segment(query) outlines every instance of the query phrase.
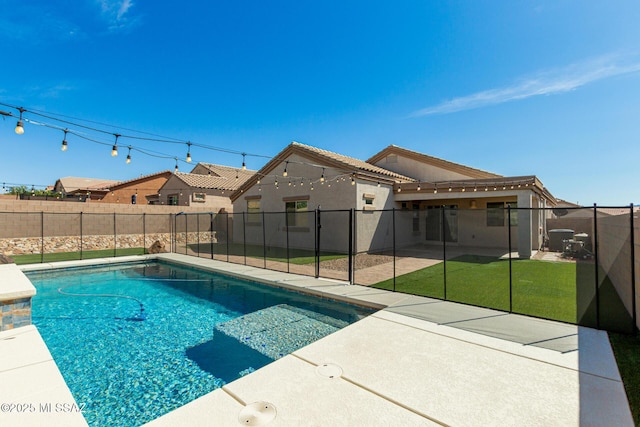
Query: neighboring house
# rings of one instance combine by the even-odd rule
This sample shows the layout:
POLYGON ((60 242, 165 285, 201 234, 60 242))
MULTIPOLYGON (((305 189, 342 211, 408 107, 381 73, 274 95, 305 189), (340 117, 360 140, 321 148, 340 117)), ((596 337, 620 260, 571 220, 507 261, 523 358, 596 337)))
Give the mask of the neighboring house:
MULTIPOLYGON (((507 177, 447 161, 391 145, 365 161, 293 142, 270 161, 232 195, 233 211, 253 214, 246 227, 263 226, 258 212, 289 212, 285 227, 269 227, 268 245, 282 244, 282 230, 289 230, 288 236, 290 247, 313 238, 313 217, 303 213, 318 210, 349 210, 366 211, 398 209, 399 213, 396 224, 397 241, 405 244, 427 244, 445 241, 462 246, 475 246, 493 242, 499 247, 507 241, 508 231, 505 207, 512 207, 511 228, 520 257, 530 257, 533 249, 538 249, 543 242, 546 211, 534 209, 555 206, 556 200, 534 175, 507 177)), ((389 239, 392 223, 388 215, 358 215, 359 225, 355 251, 389 248, 391 244, 389 239)), ((340 227, 323 221, 323 232, 330 237, 322 242, 329 249, 339 250, 345 248, 345 228, 336 228, 335 233, 327 232, 327 226, 340 227)), ((249 233, 249 227, 245 238, 261 233, 249 233)), ((349 221, 342 215, 340 222, 349 221)))
POLYGON ((93 200, 99 200, 107 193, 109 186, 118 183, 118 181, 112 180, 91 178, 73 177, 65 177, 57 180, 54 186, 54 192, 61 193, 65 197, 72 196, 87 197, 93 200))
POLYGON ((228 212, 233 208, 229 197, 256 172, 252 170, 246 170, 217 165, 205 164, 198 164, 192 173, 185 173, 177 172, 173 174, 158 192, 158 200, 160 204, 171 205, 192 206, 196 205, 212 211, 218 211, 223 208, 228 212))
POLYGON ((169 170, 143 176, 111 185, 107 188, 105 188, 106 192, 99 201, 103 203, 136 204, 152 204, 157 198, 157 194, 162 187, 169 179, 173 175, 169 170))

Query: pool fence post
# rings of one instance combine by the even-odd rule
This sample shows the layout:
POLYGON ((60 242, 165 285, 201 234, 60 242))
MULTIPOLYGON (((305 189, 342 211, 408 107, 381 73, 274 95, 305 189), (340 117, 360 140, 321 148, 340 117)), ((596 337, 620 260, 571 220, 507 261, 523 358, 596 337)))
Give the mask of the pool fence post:
POLYGON ((144 213, 142 214, 143 236, 143 254, 145 254, 147 253, 146 246, 146 213, 144 213))
POLYGON ((200 257, 200 229, 199 225, 200 221, 200 214, 198 213, 195 214, 197 220, 196 227, 196 231, 197 241, 196 239, 197 247, 197 256, 200 257))
POLYGON ((117 255, 117 238, 116 219, 116 213, 114 210, 113 219, 113 227, 114 235, 114 257, 118 256, 117 255))
POLYGON ((291 272, 290 271, 290 261, 289 240, 289 232, 288 215, 286 211, 284 213, 285 219, 285 223, 286 243, 286 247, 287 267, 287 273, 291 272))
POLYGON ((262 224, 263 244, 263 266, 266 270, 267 267, 266 262, 266 228, 265 226, 266 224, 265 219, 266 221, 265 213, 266 212, 262 211, 262 224))
POLYGON ((244 265, 248 264, 247 263, 246 243, 246 212, 244 211, 242 212, 243 232, 243 247, 244 265))
POLYGON ((315 237, 314 245, 315 271, 315 277, 318 278, 320 274, 320 267, 319 263, 320 253, 320 235, 321 221, 320 223, 321 217, 320 210, 319 208, 315 210, 314 221, 314 227, 315 231, 314 236, 315 237))
POLYGON ((634 207, 633 203, 630 203, 630 245, 631 267, 631 288, 632 308, 633 328, 634 334, 638 332, 637 319, 636 287, 635 272, 635 242, 634 207))
POLYGON ((227 262, 229 262, 229 242, 230 238, 229 231, 229 213, 225 211, 225 215, 226 221, 225 219, 226 230, 225 234, 226 244, 226 248, 227 262))
POLYGON ((511 252, 512 244, 511 221, 511 205, 509 202, 507 205, 507 210, 508 216, 507 220, 508 232, 508 251, 509 273, 509 310, 510 314, 513 310, 512 307, 512 257, 511 252))
POLYGON ((595 202, 593 206, 594 214, 594 266, 595 270, 594 274, 595 280, 596 320, 596 329, 600 329, 600 309, 599 286, 599 278, 598 249, 598 238, 597 215, 597 205, 595 202))
POLYGON ((444 300, 447 300, 447 279, 446 275, 447 271, 446 264, 446 238, 445 215, 445 206, 441 204, 440 210, 441 208, 441 230, 443 246, 443 278, 444 296, 444 300))
POLYGON ((83 257, 83 213, 81 210, 80 215, 80 258, 82 261, 83 257))
POLYGON ((210 247, 211 259, 214 259, 214 244, 213 240, 214 228, 213 212, 210 212, 210 247))
POLYGON ((41 211, 41 263, 44 263, 44 211, 41 211))
POLYGON ((393 291, 396 292, 396 209, 395 206, 392 210, 392 247, 393 263, 392 261, 393 267, 393 291))
POLYGON ((348 251, 349 255, 348 262, 348 278, 349 284, 354 285, 353 277, 354 263, 353 245, 354 235, 353 220, 355 213, 352 207, 349 212, 349 230, 348 237, 349 235, 348 246, 348 251))
POLYGON ((185 213, 185 253, 187 256, 188 252, 188 217, 189 215, 185 213))

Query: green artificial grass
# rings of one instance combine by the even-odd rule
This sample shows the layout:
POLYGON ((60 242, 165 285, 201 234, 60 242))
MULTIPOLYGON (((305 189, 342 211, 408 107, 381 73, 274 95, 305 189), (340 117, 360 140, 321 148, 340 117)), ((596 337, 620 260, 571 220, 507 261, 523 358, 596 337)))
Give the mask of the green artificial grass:
MULTIPOLYGON (((12 258, 16 264, 28 264, 46 262, 51 262, 98 258, 110 257, 114 256, 114 249, 108 249, 106 250, 97 250, 78 252, 44 253, 44 257, 40 254, 13 255, 12 258)), ((117 256, 138 255, 145 254, 145 248, 139 247, 141 248, 128 248, 116 249, 115 254, 117 256)))
POLYGON ((640 426, 640 369, 637 368, 640 366, 640 336, 636 334, 630 335, 614 333, 609 332, 609 336, 616 360, 624 385, 635 425, 640 426))
MULTIPOLYGON (((246 256, 250 258, 264 259, 265 255, 267 260, 286 263, 288 258, 290 264, 302 265, 313 264, 316 260, 314 250, 294 249, 289 249, 288 255, 286 248, 266 246, 266 252, 261 245, 244 245, 235 243, 228 246, 223 243, 213 243, 213 252, 218 255, 224 256, 228 254, 231 256, 244 256, 246 250, 246 256)), ((211 250, 211 244, 207 243, 205 244, 189 244, 189 250, 202 254, 210 254, 211 250)), ((335 259, 346 258, 347 254, 339 254, 328 252, 321 252, 320 257, 320 262, 335 259)))
MULTIPOLYGON (((576 267, 573 263, 530 260, 512 260, 511 302, 509 295, 509 261, 487 256, 464 255, 436 265, 396 277, 395 291, 447 300, 566 322, 576 323, 576 267), (446 290, 445 287, 445 263, 446 265, 446 290)), ((394 290, 393 278, 371 285, 377 288, 394 290)))

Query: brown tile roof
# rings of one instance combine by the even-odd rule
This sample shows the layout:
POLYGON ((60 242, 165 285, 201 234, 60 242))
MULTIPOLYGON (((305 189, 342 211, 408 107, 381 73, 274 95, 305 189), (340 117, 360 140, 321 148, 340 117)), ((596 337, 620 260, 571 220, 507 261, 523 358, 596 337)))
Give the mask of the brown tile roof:
POLYGON ((332 161, 338 164, 343 168, 347 170, 353 170, 371 172, 377 174, 410 182, 415 181, 414 179, 386 169, 361 160, 311 146, 295 142, 293 142, 289 145, 299 150, 318 155, 328 160, 332 161))
POLYGON ((66 192, 71 192, 75 191, 79 189, 90 190, 104 189, 104 188, 119 182, 115 180, 99 179, 93 178, 71 177, 63 177, 58 180, 66 192))
POLYGON ((368 159, 367 162, 374 163, 381 161, 390 154, 395 154, 415 160, 422 163, 457 172, 470 177, 471 178, 496 178, 501 177, 501 175, 474 168, 435 157, 394 145, 389 145, 389 146, 368 159))
POLYGON ((203 166, 212 172, 212 175, 216 175, 226 178, 235 180, 236 176, 244 181, 245 181, 257 172, 254 170, 244 170, 240 168, 236 168, 232 167, 213 164, 200 162, 199 165, 203 166))
POLYGON ((230 177, 185 173, 178 172, 173 174, 179 179, 192 188, 213 189, 226 190, 233 191, 237 189, 249 178, 254 174, 244 174, 238 173, 238 178, 236 179, 235 171, 231 178, 230 177))

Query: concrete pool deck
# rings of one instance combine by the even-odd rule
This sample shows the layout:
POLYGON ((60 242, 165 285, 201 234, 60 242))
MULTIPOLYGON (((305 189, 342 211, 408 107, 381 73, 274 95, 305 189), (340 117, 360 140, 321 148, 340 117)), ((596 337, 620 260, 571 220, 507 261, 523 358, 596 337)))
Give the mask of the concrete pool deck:
MULTIPOLYGON (((366 426, 431 425, 471 426, 484 425, 576 426, 599 425, 634 426, 624 389, 606 332, 459 304, 315 278, 175 254, 163 254, 156 257, 227 274, 380 309, 372 315, 241 378, 147 424, 151 427, 213 425, 217 426, 252 425, 285 426, 366 426)), ((34 326, 0 332, 0 403, 36 403, 36 393, 51 402, 71 396, 59 373, 34 326), (25 359, 34 349, 39 348, 39 360, 32 363, 25 359), (20 332, 30 339, 3 339, 20 332), (5 369, 9 360, 14 360, 15 368, 5 369), (22 392, 11 391, 25 381, 22 392)), ((0 414, 0 426, 7 420, 23 426, 42 425, 43 414, 0 414)), ((67 414, 49 413, 46 425, 86 425, 83 419, 67 414)), ((97 260, 112 263, 133 258, 97 260)), ((68 262, 65 266, 89 264, 88 260, 80 263, 68 262)), ((21 268, 26 270, 44 267, 39 265, 21 268)))

